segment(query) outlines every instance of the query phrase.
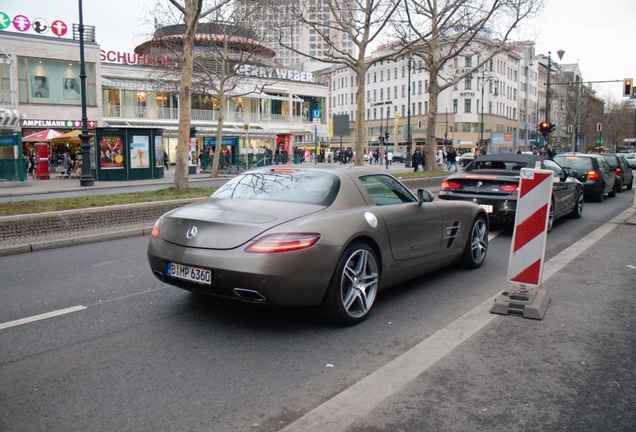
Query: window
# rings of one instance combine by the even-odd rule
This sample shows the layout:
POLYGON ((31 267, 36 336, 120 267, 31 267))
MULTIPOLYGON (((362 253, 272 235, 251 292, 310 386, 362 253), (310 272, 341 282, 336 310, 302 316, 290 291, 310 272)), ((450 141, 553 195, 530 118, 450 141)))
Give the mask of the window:
POLYGON ((458 113, 458 99, 453 99, 453 113, 458 113))
POLYGON ((391 80, 391 71, 389 68, 387 71, 387 81, 390 80, 391 80))
POLYGON ((429 91, 429 81, 427 80, 425 80, 425 93, 428 93, 429 91))
POLYGON ((387 99, 390 100, 391 98, 391 88, 389 87, 387 87, 387 99))
POLYGON ((417 104, 418 111, 418 115, 422 115, 422 104, 423 103, 419 102, 417 104))
POLYGON ((404 78, 406 75, 406 67, 404 66, 402 66, 402 77, 404 78))
POLYGON ((425 101, 425 115, 428 115, 429 113, 429 102, 427 101, 425 101))
POLYGON ((464 82, 466 91, 467 90, 471 90, 472 88, 472 78, 469 74, 465 79, 464 82))
POLYGON ((377 72, 373 72, 373 81, 374 83, 377 82, 377 72))
POLYGON ((423 88, 423 83, 420 79, 420 81, 418 81, 418 94, 422 94, 423 88))
POLYGON ((374 203, 378 206, 402 204, 407 203, 417 202, 415 196, 392 176, 384 175, 360 176, 360 181, 371 198, 374 203))
POLYGON ((382 71, 384 70, 380 71, 380 81, 384 81, 384 71, 382 71))
POLYGON ((465 104, 464 107, 464 111, 465 113, 469 113, 472 112, 472 99, 466 99, 464 100, 465 104))
POLYGON ((401 94, 402 92, 402 97, 405 97, 406 95, 406 87, 403 83, 401 90, 402 90, 401 94))
POLYGON ((465 59, 465 66, 468 67, 472 67, 472 56, 466 56, 465 59))
POLYGON ((398 96, 398 87, 396 86, 394 86, 394 98, 397 98, 398 96))

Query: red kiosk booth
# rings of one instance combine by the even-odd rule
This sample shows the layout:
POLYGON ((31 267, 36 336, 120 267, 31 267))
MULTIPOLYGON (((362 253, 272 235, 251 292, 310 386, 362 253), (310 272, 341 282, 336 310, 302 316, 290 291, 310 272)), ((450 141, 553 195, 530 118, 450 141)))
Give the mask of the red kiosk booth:
POLYGON ((50 179, 49 166, 49 143, 34 143, 35 161, 35 178, 41 180, 46 179, 50 179))

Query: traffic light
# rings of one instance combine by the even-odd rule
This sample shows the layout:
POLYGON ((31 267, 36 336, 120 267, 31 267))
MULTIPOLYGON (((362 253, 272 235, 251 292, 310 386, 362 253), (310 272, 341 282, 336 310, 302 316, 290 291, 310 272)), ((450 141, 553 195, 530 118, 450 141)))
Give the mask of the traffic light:
POLYGON ((553 132, 555 129, 555 125, 552 123, 550 123, 549 126, 549 132, 553 132))
POLYGON ((389 136, 389 131, 387 131, 389 130, 385 131, 385 140, 387 140, 388 142, 389 136))
POLYGON ((633 88, 633 79, 631 78, 627 78, 623 80, 623 92, 622 96, 625 97, 630 97, 632 96, 633 88))
POLYGON ((539 124, 539 130, 540 132, 545 134, 550 132, 550 123, 548 122, 543 122, 539 124))

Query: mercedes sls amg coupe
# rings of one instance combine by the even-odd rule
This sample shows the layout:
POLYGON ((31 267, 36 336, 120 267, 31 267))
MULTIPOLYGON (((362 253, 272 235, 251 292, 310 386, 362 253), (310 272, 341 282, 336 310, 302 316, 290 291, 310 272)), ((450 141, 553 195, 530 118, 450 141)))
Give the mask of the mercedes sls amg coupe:
POLYGON ((245 172, 230 180, 209 197, 165 214, 153 226, 147 252, 153 274, 164 282, 193 292, 276 306, 313 306, 320 317, 346 325, 355 324, 367 318, 379 291, 458 261, 468 268, 479 268, 486 258, 488 246, 488 218, 484 209, 473 203, 458 201, 437 201, 427 190, 419 189, 416 195, 391 175, 362 167, 320 168, 274 168, 268 167, 245 172))

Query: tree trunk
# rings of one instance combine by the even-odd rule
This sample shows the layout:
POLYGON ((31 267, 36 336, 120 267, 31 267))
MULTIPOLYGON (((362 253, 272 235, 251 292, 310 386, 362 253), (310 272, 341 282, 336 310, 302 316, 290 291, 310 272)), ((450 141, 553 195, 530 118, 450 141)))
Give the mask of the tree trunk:
POLYGON ((174 185, 177 190, 189 189, 188 177, 189 171, 188 162, 190 135, 191 113, 191 87, 193 70, 194 52, 194 36, 196 33, 198 21, 197 5, 193 2, 186 2, 184 20, 186 27, 186 33, 183 39, 183 52, 182 75, 180 84, 179 103, 179 126, 177 148, 177 155, 174 185))
MULTIPOLYGON (((223 129, 225 108, 227 97, 226 99, 225 93, 221 91, 218 96, 219 96, 219 111, 217 125, 216 141, 214 153, 214 156, 211 173, 211 177, 218 177, 218 169, 221 158, 225 156, 221 154, 222 139, 223 133, 223 129)), ((222 84, 219 88, 223 88, 222 84)))
POLYGON ((435 170, 436 166, 437 140, 436 141, 435 131, 437 119, 437 115, 438 99, 440 92, 438 81, 438 74, 439 72, 437 68, 431 68, 429 71, 429 78, 430 82, 429 87, 429 111, 427 119, 426 146, 425 145, 426 165, 425 169, 430 170, 435 170))
POLYGON ((365 125, 365 112, 364 108, 366 104, 365 101, 365 76, 366 70, 363 52, 361 56, 359 53, 357 64, 356 74, 358 83, 356 97, 356 123, 355 166, 364 166, 365 125))

